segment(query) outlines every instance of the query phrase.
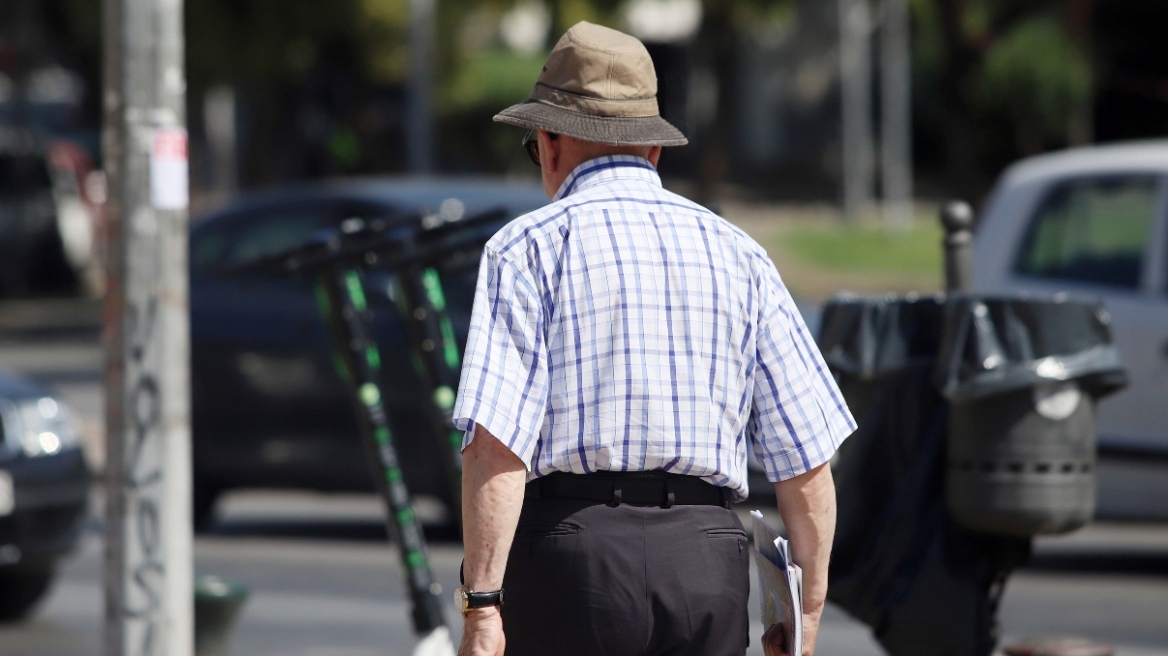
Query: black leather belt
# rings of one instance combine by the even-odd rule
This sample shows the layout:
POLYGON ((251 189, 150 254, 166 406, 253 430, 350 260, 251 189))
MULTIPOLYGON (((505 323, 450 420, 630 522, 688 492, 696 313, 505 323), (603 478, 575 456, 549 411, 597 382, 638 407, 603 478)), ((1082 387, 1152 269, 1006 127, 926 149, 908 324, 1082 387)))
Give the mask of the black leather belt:
POLYGON ((597 472, 590 474, 573 474, 557 472, 532 481, 526 485, 525 496, 530 499, 570 499, 595 501, 615 506, 624 504, 670 507, 677 505, 711 505, 730 508, 730 491, 726 488, 717 486, 695 477, 654 470, 641 472, 597 472))

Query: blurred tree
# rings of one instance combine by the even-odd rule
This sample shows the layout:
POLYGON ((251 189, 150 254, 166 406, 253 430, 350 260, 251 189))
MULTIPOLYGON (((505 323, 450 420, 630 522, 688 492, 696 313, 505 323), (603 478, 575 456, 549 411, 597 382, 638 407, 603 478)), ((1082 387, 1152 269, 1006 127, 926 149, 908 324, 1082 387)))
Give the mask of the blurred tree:
POLYGON ((408 57, 406 46, 408 38, 409 14, 408 0, 359 0, 364 18, 362 25, 363 36, 368 40, 371 72, 377 80, 384 82, 404 82, 407 73, 408 57))
POLYGON ((708 67, 716 84, 715 93, 716 100, 712 119, 708 125, 699 125, 697 134, 689 135, 698 152, 696 195, 699 202, 712 203, 718 201, 718 187, 725 179, 732 155, 726 150, 731 143, 733 132, 732 127, 737 120, 736 106, 745 99, 740 97, 739 75, 742 68, 739 60, 742 50, 739 40, 744 32, 770 18, 789 19, 797 4, 797 0, 702 0, 702 21, 696 44, 697 59, 708 67))
MULTIPOLYGON (((221 83, 234 87, 240 104, 241 170, 244 186, 320 175, 401 169, 401 86, 408 73, 408 0, 333 0, 325 5, 316 0, 186 0, 187 46, 192 130, 198 131, 204 90, 221 83)), ((1095 83, 1092 62, 1092 0, 912 0, 915 109, 922 165, 927 178, 930 156, 943 173, 945 191, 977 198, 1001 166, 1018 156, 1089 140, 1095 83)), ((446 170, 528 170, 509 130, 483 130, 496 110, 524 98, 547 51, 521 53, 505 47, 499 37, 499 22, 518 0, 439 0, 436 102, 442 138, 440 167, 446 170)), ((701 124, 688 126, 693 146, 682 158, 695 163, 699 197, 710 201, 737 161, 730 149, 739 106, 744 102, 740 82, 744 35, 771 21, 787 21, 810 5, 834 0, 702 0, 703 19, 699 34, 688 48, 687 64, 711 85, 690 88, 709 95, 713 112, 702 113, 701 124)), ((53 0, 85 76, 96 86, 100 56, 100 5, 90 0, 53 0)), ((548 46, 579 19, 620 27, 625 0, 545 0, 550 16, 548 46)))
POLYGON ((914 51, 918 114, 938 127, 935 136, 941 143, 946 192, 972 198, 980 197, 1000 167, 1020 156, 1084 141, 1089 136, 1090 108, 1093 96, 1092 74, 1087 36, 1090 32, 1091 0, 1035 0, 1025 3, 1014 0, 913 0, 912 8, 916 32, 914 51))
POLYGON ((983 103, 992 111, 999 111, 1009 117, 1019 154, 1028 155, 1040 152, 1050 144, 1068 144, 1076 142, 1075 125, 1093 95, 1090 65, 1084 53, 1072 42, 1064 24, 1053 16, 1038 16, 1018 22, 986 54, 981 86, 983 103))
MULTIPOLYGON (((355 126, 370 81, 369 48, 362 29, 367 26, 359 0, 332 0, 325 12, 319 3, 308 0, 193 0, 185 3, 188 91, 191 129, 199 129, 203 96, 210 86, 224 84, 235 88, 240 108, 240 177, 246 185, 271 183, 275 181, 348 172, 356 169, 353 150, 334 148, 349 126, 355 126)), ((192 156, 197 156, 198 141, 194 141, 192 156)))

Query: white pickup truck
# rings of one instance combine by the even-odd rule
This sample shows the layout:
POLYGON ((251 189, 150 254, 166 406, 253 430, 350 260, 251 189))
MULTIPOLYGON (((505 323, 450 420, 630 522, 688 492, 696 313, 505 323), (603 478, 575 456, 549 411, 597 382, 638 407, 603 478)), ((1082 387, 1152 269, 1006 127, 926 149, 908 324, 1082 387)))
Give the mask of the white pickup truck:
POLYGON ((1098 418, 1099 453, 1133 456, 1142 460, 1168 460, 1168 140, 1076 149, 1026 159, 1010 167, 998 182, 975 226, 974 257, 974 283, 977 293, 1068 293, 1073 296, 1102 298, 1112 317, 1113 336, 1129 373, 1130 387, 1100 403, 1098 418))

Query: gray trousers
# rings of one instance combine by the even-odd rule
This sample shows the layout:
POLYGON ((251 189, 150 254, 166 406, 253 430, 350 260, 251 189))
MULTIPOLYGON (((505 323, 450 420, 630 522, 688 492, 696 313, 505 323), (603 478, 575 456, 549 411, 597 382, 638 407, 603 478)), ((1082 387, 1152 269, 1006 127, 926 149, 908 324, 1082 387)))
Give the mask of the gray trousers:
POLYGON ((741 656, 748 645, 749 547, 744 529, 732 510, 706 505, 662 507, 624 504, 615 507, 591 501, 527 498, 523 507, 504 580, 506 598, 502 611, 509 656, 561 655, 616 656, 741 656))

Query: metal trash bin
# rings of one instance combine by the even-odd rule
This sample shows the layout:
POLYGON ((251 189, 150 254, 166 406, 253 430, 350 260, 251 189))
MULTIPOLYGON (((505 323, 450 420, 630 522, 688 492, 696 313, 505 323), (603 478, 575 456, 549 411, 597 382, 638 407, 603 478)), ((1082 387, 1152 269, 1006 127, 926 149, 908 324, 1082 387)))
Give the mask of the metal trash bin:
POLYGON ((892 656, 989 656, 997 642, 996 612, 1008 575, 1028 559, 1032 534, 1070 530, 1090 517, 1094 496, 1094 400, 1122 386, 1125 378, 1107 328, 1107 315, 1098 304, 1052 299, 891 296, 862 298, 842 295, 825 306, 818 344, 860 426, 842 446, 834 466, 838 503, 838 516, 827 598, 872 628, 874 636, 892 656))
POLYGON ((960 202, 944 205, 947 296, 836 297, 824 309, 818 345, 860 427, 841 447, 833 466, 838 504, 836 535, 829 571, 828 599, 873 629, 873 635, 890 656, 991 656, 998 642, 997 613, 1009 574, 1028 560, 1034 533, 1069 531, 1091 518, 1094 502, 1094 404, 1097 399, 1122 387, 1127 379, 1110 337, 1108 316, 1099 304, 1065 299, 1002 298, 970 295, 973 210, 960 202))
POLYGON ((824 309, 818 343, 860 427, 844 443, 833 466, 838 502, 836 534, 829 571, 828 599, 868 626, 883 649, 892 656, 988 656, 996 644, 994 593, 1007 573, 1027 557, 1029 544, 1027 540, 973 534, 956 526, 945 511, 944 480, 948 404, 935 385, 936 360, 944 330, 944 297, 836 297, 824 309))
POLYGON ((1095 501, 1095 401, 1121 388, 1127 380, 1109 331, 1109 317, 1101 304, 1058 297, 1050 299, 956 296, 946 306, 945 336, 937 360, 937 384, 950 405, 947 446, 946 497, 949 514, 960 526, 974 531, 1023 537, 1070 532, 1086 524, 1093 517, 1095 501))

